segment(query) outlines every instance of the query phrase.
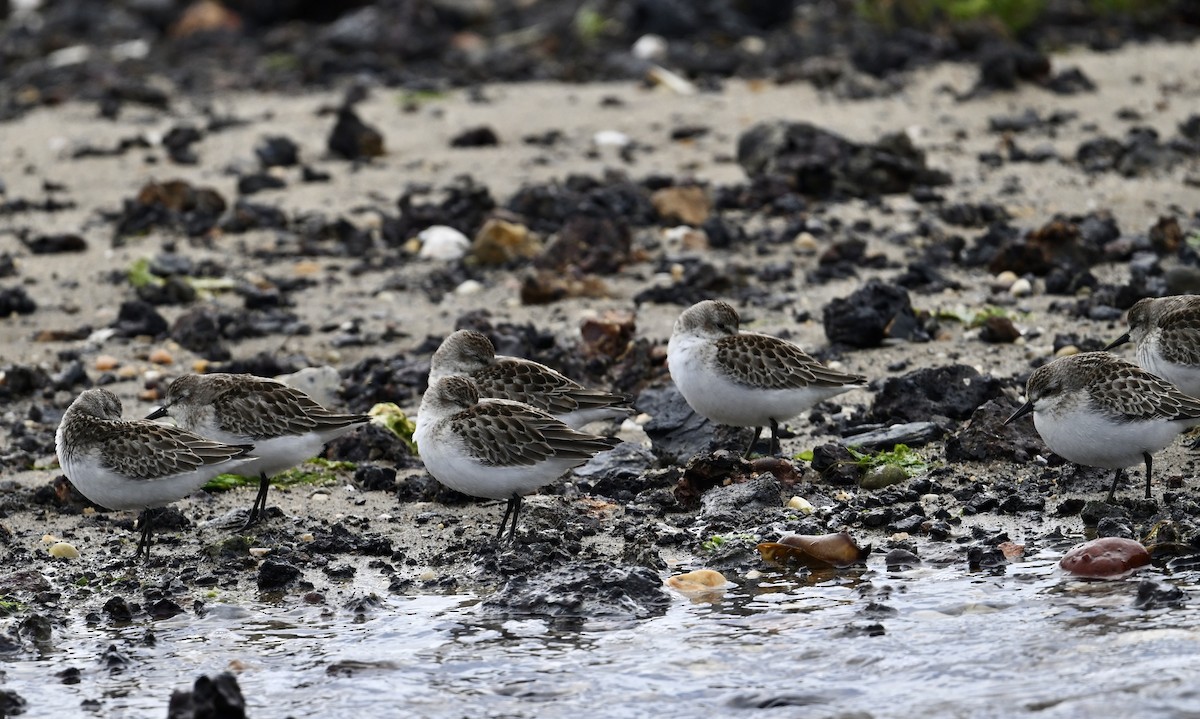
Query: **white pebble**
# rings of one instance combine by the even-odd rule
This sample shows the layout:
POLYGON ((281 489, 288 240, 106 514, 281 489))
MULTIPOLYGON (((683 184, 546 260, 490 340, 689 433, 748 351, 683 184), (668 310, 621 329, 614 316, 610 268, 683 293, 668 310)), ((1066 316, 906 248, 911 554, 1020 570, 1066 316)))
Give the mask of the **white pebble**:
POLYGON ((249 555, 259 558, 263 557, 267 555, 271 552, 271 548, 261 547, 252 547, 248 549, 249 555))
POLYGON ((443 225, 434 225, 420 232, 418 236, 422 243, 418 256, 422 258, 449 261, 457 260, 465 256, 470 247, 470 240, 459 230, 443 225))
POLYGON ((628 145, 631 140, 629 136, 622 132, 614 130, 605 130, 594 133, 593 142, 596 146, 603 147, 615 147, 620 148, 628 145))
POLYGON ((646 34, 636 40, 631 49, 632 55, 638 59, 647 60, 658 62, 665 58, 669 48, 667 40, 661 36, 654 34, 646 34))
POLYGON ((1029 280, 1023 278, 1019 278, 1010 286, 1009 291, 1014 297, 1026 297, 1032 295, 1033 287, 1029 280))
POLYGON ((813 505, 805 498, 797 496, 793 496, 788 502, 786 506, 791 509, 797 510, 806 515, 813 513, 814 509, 813 505))

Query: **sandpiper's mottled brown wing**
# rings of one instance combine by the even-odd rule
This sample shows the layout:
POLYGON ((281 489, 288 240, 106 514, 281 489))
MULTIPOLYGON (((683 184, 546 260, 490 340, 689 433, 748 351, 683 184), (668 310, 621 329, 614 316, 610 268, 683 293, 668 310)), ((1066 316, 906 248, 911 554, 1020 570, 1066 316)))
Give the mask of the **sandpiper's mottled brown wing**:
POLYGON ((720 338, 715 343, 717 361, 725 372, 737 382, 758 389, 801 389, 813 387, 838 387, 865 383, 865 377, 842 372, 826 367, 793 344, 765 334, 741 333, 720 338))
POLYGON ((484 400, 478 404, 451 417, 449 423, 453 432, 460 437, 466 450, 477 460, 488 466, 531 466, 550 459, 577 460, 581 465, 597 453, 613 446, 618 440, 577 432, 553 417, 539 410, 519 403, 500 400, 484 400))
POLYGON ((1184 419, 1200 419, 1200 399, 1188 396, 1171 383, 1133 364, 1114 357, 1087 357, 1081 364, 1082 371, 1092 371, 1106 379, 1089 383, 1089 396, 1099 409, 1125 417, 1129 421, 1151 419, 1179 420, 1184 419))
POLYGON ((1180 302, 1163 313, 1158 320, 1161 335, 1157 348, 1162 357, 1170 362, 1186 365, 1200 366, 1200 297, 1194 301, 1180 302))
POLYGON ((472 379, 476 384, 481 396, 521 402, 554 415, 559 415, 583 409, 594 409, 621 405, 625 403, 623 397, 602 391, 589 389, 553 369, 532 361, 504 357, 498 358, 496 362, 472 374, 472 379))
POLYGON ((229 382, 213 401, 222 430, 238 435, 258 439, 305 434, 309 432, 334 429, 368 421, 369 416, 333 413, 326 409, 302 392, 279 382, 249 377, 239 377, 237 382, 229 382))
POLYGON ((253 449, 252 445, 230 445, 206 439, 172 426, 141 420, 132 422, 108 420, 89 417, 76 417, 77 431, 96 447, 102 466, 132 479, 150 480, 184 473, 246 455, 253 449))

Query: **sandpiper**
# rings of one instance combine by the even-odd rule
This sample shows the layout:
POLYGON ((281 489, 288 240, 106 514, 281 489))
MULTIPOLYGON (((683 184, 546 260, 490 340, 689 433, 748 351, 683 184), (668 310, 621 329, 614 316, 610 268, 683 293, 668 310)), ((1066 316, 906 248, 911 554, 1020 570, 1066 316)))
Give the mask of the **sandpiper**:
POLYGON ((522 402, 554 416, 577 430, 591 422, 622 417, 630 413, 624 398, 601 390, 589 389, 546 365, 527 359, 496 355, 492 342, 482 333, 466 329, 453 332, 442 343, 431 357, 429 386, 446 376, 469 376, 482 397, 522 402))
POLYGON ((1200 400, 1185 394, 1169 382, 1131 363, 1104 352, 1088 352, 1057 359, 1035 370, 1028 379, 1026 392, 1027 402, 1006 420, 1005 425, 1032 412, 1036 429, 1050 450, 1072 462, 1116 470, 1106 501, 1113 502, 1117 485, 1127 467, 1144 462, 1146 470, 1145 498, 1151 498, 1152 455, 1172 443, 1183 430, 1200 423, 1200 400))
POLYGON ((1200 295, 1181 295, 1161 298, 1144 298, 1135 303, 1127 314, 1129 330, 1104 348, 1109 350, 1131 341, 1135 343, 1137 363, 1144 369, 1175 384, 1185 394, 1200 398, 1200 295))
POLYGON ((366 415, 334 413, 323 407, 303 392, 277 381, 248 374, 213 373, 204 375, 184 375, 174 380, 168 388, 162 405, 146 418, 155 419, 169 416, 182 428, 219 441, 229 443, 253 443, 258 460, 241 468, 247 476, 260 475, 259 489, 244 526, 251 526, 265 516, 270 477, 317 455, 326 443, 369 421, 366 415))
POLYGON ((458 376, 448 376, 437 381, 425 392, 419 411, 414 439, 427 470, 440 482, 450 488, 475 497, 507 500, 508 504, 496 537, 502 537, 511 516, 510 542, 514 537, 523 496, 557 479, 572 468, 582 465, 598 453, 618 444, 620 440, 578 432, 549 414, 523 403, 497 399, 481 399, 471 379, 458 376))
POLYGON ((771 455, 778 455, 779 449, 778 424, 800 414, 819 402, 850 390, 866 387, 866 378, 825 367, 794 344, 768 335, 739 331, 740 317, 727 302, 708 300, 697 303, 683 312, 676 322, 668 346, 668 365, 672 378, 687 402, 697 413, 719 424, 755 427, 754 437, 746 451, 748 457, 766 425, 772 428, 771 455))

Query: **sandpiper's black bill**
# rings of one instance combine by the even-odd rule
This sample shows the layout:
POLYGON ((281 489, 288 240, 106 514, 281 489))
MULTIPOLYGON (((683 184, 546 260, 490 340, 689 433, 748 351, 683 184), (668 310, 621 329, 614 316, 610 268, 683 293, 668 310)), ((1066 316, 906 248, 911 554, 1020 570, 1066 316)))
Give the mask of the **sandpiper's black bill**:
POLYGON ((1127 332, 1122 335, 1104 347, 1104 351, 1108 351, 1113 349, 1130 341, 1130 334, 1127 332))
POLYGON ((1023 416, 1032 412, 1034 408, 1032 402, 1027 402, 1002 423, 1006 425, 1023 416))
POLYGON ((160 406, 144 418, 148 420, 153 420, 165 417, 167 416, 168 412, 167 408, 164 406, 160 406))

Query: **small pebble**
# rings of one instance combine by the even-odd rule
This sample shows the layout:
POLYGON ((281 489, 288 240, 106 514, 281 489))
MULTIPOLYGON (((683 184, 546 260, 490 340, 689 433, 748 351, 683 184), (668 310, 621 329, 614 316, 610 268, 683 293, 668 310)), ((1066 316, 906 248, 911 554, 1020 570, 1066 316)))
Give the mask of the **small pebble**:
POLYGON ((1033 287, 1029 280, 1022 278, 1018 278, 1010 287, 1008 292, 1015 297, 1026 297, 1032 295, 1033 287))
POLYGON ((153 363, 161 365, 170 365, 174 362, 172 355, 166 350, 162 348, 157 348, 149 355, 149 360, 153 363))
POLYGON ((807 499, 797 496, 793 496, 788 502, 786 506, 791 509, 795 509, 807 515, 813 513, 814 509, 813 506, 807 499))
POLYGON ((120 363, 118 359, 110 355, 99 355, 95 361, 95 369, 99 371, 110 371, 118 367, 120 363))
POLYGON ((267 555, 272 551, 270 548, 262 547, 252 547, 248 549, 249 555, 259 558, 263 557, 267 555))
POLYGON ((1055 357, 1064 357, 1078 354, 1080 351, 1078 347, 1074 345, 1065 345, 1055 352, 1055 357))
POLYGON ((51 545, 48 550, 50 555, 55 558, 76 559, 80 557, 79 551, 70 543, 60 541, 51 545))

